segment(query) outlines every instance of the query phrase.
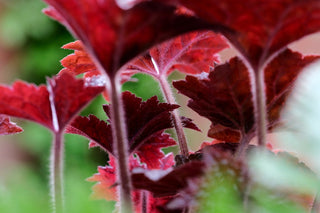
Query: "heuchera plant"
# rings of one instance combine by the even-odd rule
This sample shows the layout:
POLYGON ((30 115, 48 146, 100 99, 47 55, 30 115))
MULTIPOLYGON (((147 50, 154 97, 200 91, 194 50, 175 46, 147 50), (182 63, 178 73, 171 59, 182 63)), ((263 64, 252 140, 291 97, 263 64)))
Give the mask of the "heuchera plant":
MULTIPOLYGON (((98 146, 109 154, 105 167, 98 167, 98 173, 88 179, 98 183, 93 187, 94 197, 117 201, 116 209, 123 213, 138 212, 149 213, 172 212, 226 212, 245 212, 254 210, 255 201, 251 192, 259 185, 254 183, 248 171, 247 152, 256 149, 270 149, 266 141, 266 134, 282 123, 280 113, 297 77, 304 68, 315 61, 320 56, 304 56, 287 48, 288 44, 314 32, 320 31, 320 0, 249 0, 245 1, 227 0, 175 0, 123 1, 119 3, 114 0, 44 0, 49 6, 43 12, 63 24, 78 40, 68 44, 62 48, 74 50, 73 54, 65 57, 61 62, 64 67, 56 76, 47 80, 47 85, 38 86, 17 80, 12 86, 0 86, 0 135, 22 132, 21 128, 10 122, 8 115, 30 120, 48 128, 53 134, 51 161, 51 194, 55 213, 64 212, 63 186, 63 133, 80 134, 90 140, 90 147, 98 146), (189 98, 188 107, 212 122, 207 136, 213 138, 213 142, 202 144, 201 149, 194 153, 189 150, 184 128, 200 131, 190 118, 181 117, 167 76, 176 70, 188 75, 186 79, 173 82, 174 89, 189 98), (121 92, 121 85, 136 73, 146 73, 159 82, 165 101, 161 104, 156 96, 145 101, 129 92, 121 92), (102 106, 109 119, 101 120, 94 115, 83 117, 77 115, 90 101, 101 92, 109 103, 102 106), (231 193, 240 206, 230 206, 222 211, 216 198, 214 209, 205 201, 207 195, 230 199, 225 192, 231 193), (217 53, 230 46, 238 50, 239 55, 222 64, 217 53), (164 154, 161 149, 178 143, 180 152, 176 157, 173 153, 164 154), (177 142, 164 130, 175 129, 177 142), (248 144, 255 136, 258 142, 256 146, 248 144)), ((306 196, 289 192, 291 197, 312 212, 319 212, 317 201, 312 195, 306 196), (314 201, 313 207, 307 206, 314 201)), ((288 154, 290 159, 297 160, 288 154)))

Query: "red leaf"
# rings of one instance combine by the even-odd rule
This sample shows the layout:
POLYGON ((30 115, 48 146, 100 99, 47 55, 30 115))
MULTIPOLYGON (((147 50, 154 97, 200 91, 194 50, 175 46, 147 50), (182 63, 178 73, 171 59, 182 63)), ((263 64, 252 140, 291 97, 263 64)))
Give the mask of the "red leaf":
MULTIPOLYGON (((156 96, 149 99, 144 103, 141 98, 136 97, 136 96, 129 92, 123 92, 123 98, 125 109, 126 118, 128 129, 128 135, 131 152, 140 146, 140 145, 144 143, 155 134, 169 128, 172 128, 171 115, 171 111, 179 107, 178 105, 173 105, 165 103, 159 103, 159 102, 156 96)), ((107 114, 109 110, 109 106, 105 105, 104 108, 107 114)))
POLYGON ((24 82, 20 81, 16 81, 11 87, 0 85, 0 114, 4 114, 21 118, 27 119, 38 123, 50 129, 53 129, 51 108, 49 98, 49 94, 46 87, 42 85, 38 87, 32 84, 28 84, 24 82))
POLYGON ((117 200, 117 190, 114 184, 116 183, 116 178, 115 163, 113 158, 110 158, 109 162, 109 166, 102 167, 98 167, 98 173, 95 174, 91 177, 86 180, 93 182, 99 182, 92 187, 93 192, 92 197, 96 199, 105 199, 109 201, 113 200, 117 200))
MULTIPOLYGON (((93 182, 98 182, 97 184, 93 186, 93 192, 92 196, 96 199, 100 199, 113 200, 117 201, 118 200, 117 193, 117 187, 119 183, 116 182, 116 175, 117 169, 115 166, 115 159, 113 156, 109 156, 108 166, 103 167, 99 166, 98 169, 98 173, 95 174, 91 177, 86 180, 93 182)), ((132 156, 129 159, 130 166, 130 170, 133 170, 135 168, 139 168, 144 169, 145 167, 144 165, 140 163, 137 159, 132 156)), ((136 192, 133 192, 133 196, 136 196, 136 192)))
POLYGON ((50 94, 53 99, 55 111, 57 116, 58 125, 60 130, 64 128, 77 113, 95 97, 104 90, 104 87, 96 87, 86 86, 82 79, 77 79, 72 76, 68 74, 62 74, 56 78, 48 80, 48 89, 50 94))
POLYGON ((129 64, 127 69, 131 70, 135 70, 153 75, 154 77, 158 78, 162 75, 169 75, 172 71, 177 70, 189 74, 199 74, 203 72, 209 72, 209 68, 214 65, 215 62, 219 62, 218 52, 228 47, 228 45, 222 36, 209 31, 195 32, 182 35, 174 39, 172 39, 153 48, 145 55, 139 57, 129 64))
MULTIPOLYGON (((147 163, 149 168, 159 167, 159 160, 165 156, 161 150, 162 148, 175 145, 174 140, 162 132, 166 129, 172 128, 171 116, 170 112, 178 107, 178 105, 172 105, 165 103, 160 103, 155 96, 144 102, 139 98, 129 92, 123 92, 123 98, 128 130, 130 149, 130 152, 136 152, 142 160, 140 161, 147 163)), ((106 150, 113 154, 112 143, 112 133, 111 126, 104 121, 101 121, 91 114, 88 118, 78 116, 67 129, 66 132, 82 135, 94 141, 106 150)), ((186 127, 197 128, 189 119, 184 119, 186 127)), ((105 105, 104 109, 109 116, 109 106, 105 105)))
MULTIPOLYGON (((183 94, 191 98, 188 105, 190 107, 201 115, 209 119, 212 123, 212 128, 209 132, 211 137, 230 142, 240 141, 239 132, 243 138, 245 135, 249 141, 255 134, 254 127, 254 118, 251 92, 249 87, 250 83, 247 69, 239 58, 233 58, 227 63, 216 67, 209 75, 208 79, 200 80, 193 76, 187 76, 185 81, 174 82, 174 86, 183 94)), ((279 114, 296 78, 302 69, 318 58, 313 56, 305 57, 298 53, 289 50, 285 50, 273 60, 268 65, 265 70, 265 75, 267 99, 268 124, 268 128, 272 129, 275 125, 279 124, 279 114)))
POLYGON ((69 43, 63 46, 62 48, 66 49, 70 49, 75 51, 74 53, 67 56, 61 60, 61 64, 66 68, 62 70, 61 69, 60 73, 66 72, 71 73, 74 75, 78 75, 84 73, 92 75, 100 75, 100 73, 94 64, 92 60, 89 55, 85 52, 83 45, 80 41, 77 40, 77 41, 69 43))
POLYGON ((15 82, 11 88, 4 86, 0 86, 0 113, 30 120, 38 123, 56 132, 64 130, 63 129, 70 121, 86 104, 104 89, 101 87, 87 87, 82 80, 78 80, 67 74, 63 74, 58 77, 52 79, 48 79, 48 89, 44 86, 40 86, 38 87, 34 85, 19 81, 15 82))
MULTIPOLYGON (((104 167, 98 167, 98 173, 87 179, 88 181, 99 182, 92 187, 93 192, 92 196, 96 199, 100 199, 113 200, 118 201, 118 198, 116 194, 118 184, 116 181, 116 171, 114 158, 110 156, 109 165, 104 167)), ((147 207, 149 212, 160 213, 162 212, 160 207, 164 205, 172 199, 172 197, 167 197, 157 198, 153 197, 150 193, 144 191, 136 190, 132 192, 132 195, 136 212, 141 212, 141 204, 143 201, 143 196, 147 195, 146 197, 147 207)), ((174 162, 172 153, 160 160, 162 166, 157 169, 167 169, 173 166, 174 162)), ((130 170, 137 169, 143 169, 145 168, 136 158, 130 157, 130 170)))
MULTIPOLYGON (((159 169, 159 168, 163 169, 165 168, 160 168, 164 166, 162 164, 161 166, 162 160, 161 159, 165 157, 165 156, 161 148, 163 148, 176 145, 176 144, 175 140, 171 139, 169 134, 161 133, 157 133, 159 134, 156 134, 148 140, 135 151, 135 152, 139 157, 141 162, 146 163, 148 169, 159 169)), ((173 161, 173 156, 171 156, 172 158, 172 163, 173 161)), ((173 166, 172 164, 170 167, 173 166)))
POLYGON ((241 134, 240 131, 235 131, 234 129, 220 125, 221 124, 215 124, 214 126, 212 123, 208 132, 208 136, 214 138, 218 140, 232 142, 236 143, 237 141, 238 143, 241 138, 241 134))
MULTIPOLYGON (((98 86, 105 86, 105 78, 98 69, 87 52, 85 50, 81 41, 77 40, 77 41, 66 44, 61 48, 67 49, 74 50, 74 53, 67 56, 61 60, 61 64, 65 67, 58 73, 61 74, 66 72, 75 76, 80 74, 84 74, 84 78, 87 83, 91 85, 98 86)), ((127 82, 136 71, 132 71, 127 70, 121 72, 121 83, 127 82)), ((106 89, 103 93, 104 98, 109 102, 109 95, 106 89)))
POLYGON ((196 18, 188 16, 175 15, 175 7, 165 5, 155 2, 143 2, 125 10, 120 8, 114 0, 99 1, 85 0, 44 0, 51 6, 45 12, 62 22, 74 35, 82 41, 87 51, 95 60, 97 66, 103 68, 110 76, 114 76, 119 69, 121 67, 130 60, 155 44, 180 34, 203 27, 203 24, 196 18))
MULTIPOLYGON (((75 118, 71 124, 71 125, 67 126, 66 131, 66 133, 69 133, 81 135, 88 138, 92 141, 99 145, 104 149, 110 152, 111 153, 113 153, 112 144, 112 133, 111 126, 106 123, 106 122, 99 119, 95 116, 93 115, 89 115, 89 117, 85 117, 79 116, 75 118)), ((95 147, 93 146, 91 141, 90 143, 90 147, 95 147)))
POLYGON ((11 122, 8 116, 0 114, 0 135, 5 135, 18 133, 23 131, 23 129, 15 124, 16 123, 11 122))
POLYGON ((199 1, 189 0, 170 0, 169 3, 179 3, 193 11, 195 15, 212 24, 224 26, 230 30, 222 32, 230 41, 234 46, 238 48, 245 58, 247 58, 254 68, 261 66, 271 55, 285 47, 290 43, 299 39, 309 34, 316 32, 320 30, 320 0, 278 0, 274 1, 266 0, 248 0, 244 1, 230 0, 203 0, 199 1))

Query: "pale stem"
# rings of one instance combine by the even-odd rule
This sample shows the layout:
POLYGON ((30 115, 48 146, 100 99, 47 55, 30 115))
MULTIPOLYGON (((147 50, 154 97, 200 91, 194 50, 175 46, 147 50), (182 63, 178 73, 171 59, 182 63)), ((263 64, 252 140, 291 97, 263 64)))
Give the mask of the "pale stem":
POLYGON ((244 157, 245 157, 246 151, 248 147, 250 141, 246 133, 242 133, 241 139, 240 139, 238 148, 237 149, 235 155, 238 159, 240 159, 244 157))
POLYGON ((252 91, 253 100, 254 112, 255 123, 257 139, 258 139, 258 145, 262 147, 265 146, 266 142, 267 127, 267 123, 266 98, 265 90, 264 73, 263 69, 261 69, 253 70, 249 68, 252 91))
MULTIPOLYGON (((186 137, 184 133, 182 122, 180 117, 179 112, 176 108, 172 113, 173 121, 174 126, 176 131, 177 136, 181 154, 182 155, 187 158, 189 156, 189 152, 187 142, 186 137)), ((175 99, 173 95, 172 90, 170 86, 166 77, 167 76, 161 75, 160 74, 159 80, 161 88, 167 103, 172 104, 176 104, 175 99)))
POLYGON ((109 93, 111 97, 111 106, 110 104, 113 141, 113 149, 117 159, 116 164, 117 176, 117 180, 119 184, 120 212, 123 213, 132 213, 133 209, 131 195, 131 179, 129 169, 129 154, 126 122, 125 117, 125 113, 122 99, 121 86, 120 82, 116 78, 110 78, 110 88, 107 88, 109 93))
POLYGON ((54 135, 54 139, 52 144, 51 157, 50 162, 51 160, 51 171, 50 175, 51 189, 51 193, 53 205, 53 212, 56 213, 63 213, 64 211, 63 186, 63 152, 64 154, 63 134, 60 132, 55 132, 54 135))

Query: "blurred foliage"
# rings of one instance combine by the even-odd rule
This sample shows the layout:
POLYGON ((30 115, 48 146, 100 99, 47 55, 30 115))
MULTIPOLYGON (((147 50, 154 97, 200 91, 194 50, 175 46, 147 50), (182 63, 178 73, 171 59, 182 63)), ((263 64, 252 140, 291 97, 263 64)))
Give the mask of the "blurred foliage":
POLYGON ((2 44, 8 49, 15 50, 18 58, 16 68, 18 71, 18 77, 21 79, 38 84, 45 82, 45 76, 50 76, 55 74, 62 68, 59 61, 70 52, 59 48, 63 45, 74 40, 64 27, 44 15, 41 10, 47 6, 40 0, 11 0, 1 2, 4 8, 1 12, 0 17, 0 36, 2 44))
POLYGON ((205 177, 199 192, 197 196, 198 198, 197 206, 198 206, 197 212, 202 213, 210 212, 219 213, 235 212, 240 213, 244 213, 242 203, 240 198, 239 191, 235 188, 236 182, 235 178, 230 175, 226 173, 222 173, 221 171, 214 170, 208 172, 205 177), (218 177, 215 173, 221 173, 218 177))
POLYGON ((161 90, 160 90, 158 82, 152 77, 148 75, 140 73, 139 73, 132 76, 132 80, 125 83, 124 83, 123 87, 123 91, 129 90, 130 91, 134 93, 139 97, 141 97, 144 101, 153 96, 157 95, 159 99, 162 103, 164 101, 161 90))
POLYGON ((278 138, 280 142, 280 148, 296 153, 300 157, 320 176, 320 153, 320 109, 320 62, 317 62, 305 70, 298 79, 296 86, 292 95, 288 101, 286 108, 283 112, 283 117, 286 122, 282 128, 279 128, 278 138))
POLYGON ((284 122, 277 130, 276 138, 278 150, 290 152, 288 154, 276 157, 276 155, 269 152, 261 152, 253 153, 250 157, 250 169, 253 180, 265 188, 253 192, 255 200, 260 206, 254 212, 310 212, 305 209, 301 208, 297 202, 286 200, 295 195, 303 199, 308 202, 309 198, 309 208, 311 208, 314 195, 319 193, 320 185, 319 175, 320 173, 320 134, 319 136, 320 122, 320 89, 320 62, 316 62, 304 70, 299 77, 282 113, 282 117, 284 122), (277 191, 289 193, 289 197, 280 196, 275 194, 277 191))
MULTIPOLYGON (((22 167, 20 168, 15 168, 9 181, 4 184, 0 183, 0 212, 7 213, 22 213, 20 212, 29 213, 39 213, 50 212, 51 207, 49 193, 49 187, 47 184, 47 180, 43 180, 38 174, 37 172, 27 167, 22 167)), ((70 171, 66 171, 65 186, 65 197, 67 212, 73 212, 82 213, 95 212, 99 213, 106 212, 112 212, 114 204, 113 202, 107 202, 103 200, 91 200, 88 198, 91 192, 91 183, 85 182, 84 180, 88 175, 86 171, 90 169, 88 165, 84 164, 79 167, 83 169, 71 169, 70 171)))

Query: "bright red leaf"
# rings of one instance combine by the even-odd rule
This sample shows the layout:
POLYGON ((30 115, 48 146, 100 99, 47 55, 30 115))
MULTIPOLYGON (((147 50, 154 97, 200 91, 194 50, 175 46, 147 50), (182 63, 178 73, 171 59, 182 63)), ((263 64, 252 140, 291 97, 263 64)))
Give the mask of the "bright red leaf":
MULTIPOLYGON (((113 200, 118 201, 116 193, 117 188, 118 184, 116 181, 116 176, 115 159, 111 156, 109 161, 109 165, 104 167, 98 167, 98 172, 91 177, 87 180, 94 182, 98 182, 93 187, 93 195, 92 193, 93 198, 100 199, 113 200)), ((141 208, 143 200, 146 199, 147 206, 146 206, 149 211, 156 213, 161 213, 162 205, 164 205, 172 199, 172 197, 165 197, 157 198, 153 197, 151 193, 144 191, 136 190, 132 192, 135 209, 136 212, 141 212, 141 208)), ((166 169, 170 168, 174 165, 173 154, 169 154, 163 157, 160 161, 159 167, 156 169, 166 169)), ((135 158, 131 156, 130 159, 130 170, 137 169, 145 169, 145 166, 142 164, 135 158)))
POLYGON ((88 87, 85 85, 83 80, 76 79, 68 74, 63 74, 59 76, 48 80, 48 86, 38 86, 19 81, 15 82, 12 87, 0 86, 0 113, 30 120, 38 123, 56 132, 64 130, 63 129, 77 113, 97 95, 102 92, 103 88, 101 87, 88 87))
MULTIPOLYGON (((105 78, 98 69, 90 57, 85 50, 81 41, 77 40, 77 41, 72 42, 65 45, 61 48, 67 49, 74 50, 74 53, 67 56, 61 60, 61 64, 65 67, 59 72, 60 75, 65 72, 76 76, 80 74, 84 74, 83 77, 86 82, 90 85, 99 86, 105 86, 106 81, 105 78)), ((135 71, 126 70, 126 71, 121 72, 121 82, 123 83, 129 80, 134 73, 135 75, 135 71)), ((109 95, 106 89, 103 93, 103 95, 108 102, 109 100, 109 95)))
POLYGON ((209 72, 210 66, 214 66, 214 64, 219 62, 218 52, 228 47, 228 45, 222 36, 209 31, 202 31, 198 32, 194 32, 182 35, 156 46, 143 55, 134 60, 129 64, 127 69, 131 70, 135 70, 153 75, 154 77, 158 78, 162 75, 167 76, 173 71, 176 70, 189 74, 199 74, 203 72, 209 72))
MULTIPOLYGON (((165 156, 161 148, 163 148, 176 145, 176 141, 172 139, 169 134, 166 134, 161 132, 156 134, 149 139, 134 152, 139 156, 141 162, 146 163, 148 169, 155 169, 163 167, 161 164, 162 163, 161 159, 165 157, 165 156)), ((161 168, 164 169, 166 168, 161 168)))
MULTIPOLYGON (((190 107, 201 115, 207 118, 212 122, 212 126, 209 132, 211 137, 230 142, 237 142, 242 137, 246 136, 246 140, 250 140, 255 135, 253 107, 251 99, 250 83, 247 69, 239 58, 233 58, 227 63, 216 67, 209 75, 208 79, 199 79, 193 76, 187 76, 185 81, 173 82, 174 86, 183 94, 191 98, 188 105, 190 107)), ((303 68, 317 59, 319 57, 311 56, 304 57, 300 54, 289 50, 285 50, 268 64, 265 70, 265 74, 267 101, 268 125, 269 130, 279 123, 279 114, 290 91, 296 78, 303 68)))
POLYGON ((46 86, 42 85, 37 87, 37 86, 33 84, 29 84, 21 81, 17 81, 10 87, 2 85, 0 87, 0 113, 21 118, 27 119, 38 123, 48 128, 53 130, 52 116, 50 104, 49 95, 46 86))
POLYGON ((111 157, 109 161, 109 165, 104 167, 99 166, 98 169, 98 173, 95 174, 91 177, 86 180, 93 182, 98 182, 92 188, 93 192, 92 197, 96 199, 105 199, 109 201, 116 200, 117 200, 117 196, 116 181, 116 175, 114 158, 111 157))
POLYGON ((167 0, 170 4, 175 3, 186 7, 195 13, 195 15, 208 22, 214 25, 223 26, 227 28, 221 31, 237 49, 238 48, 243 55, 250 62, 254 69, 262 66, 269 56, 285 47, 290 43, 299 39, 309 34, 316 32, 320 30, 320 0, 248 0, 244 1, 232 0, 203 0, 199 1, 189 0, 167 0))
POLYGON ((5 135, 18 133, 23 131, 23 129, 15 124, 16 123, 11 122, 9 117, 5 115, 1 115, 0 113, 0 135, 5 135))
POLYGON ((176 7, 165 5, 155 2, 148 2, 144 1, 126 10, 119 7, 114 0, 97 1, 87 0, 44 0, 51 6, 44 11, 48 15, 60 21, 78 38, 82 41, 90 56, 95 59, 96 65, 102 68, 111 76, 115 76, 116 72, 126 63, 133 58, 157 43, 189 31, 201 28, 205 26, 195 17, 175 14, 176 7))
POLYGON ((88 75, 100 75, 100 73, 94 63, 90 57, 85 51, 82 43, 78 40, 73 42, 72 42, 65 45, 61 48, 67 49, 74 50, 74 53, 67 56, 61 60, 61 63, 65 68, 60 71, 60 73, 67 72, 74 75, 78 75, 84 73, 88 75))
POLYGON ((86 86, 82 79, 76 79, 70 75, 64 74, 52 79, 48 79, 48 89, 50 94, 53 99, 55 111, 56 113, 59 126, 59 129, 63 129, 77 113, 95 97, 104 90, 104 87, 96 87, 86 86))

